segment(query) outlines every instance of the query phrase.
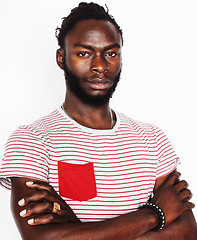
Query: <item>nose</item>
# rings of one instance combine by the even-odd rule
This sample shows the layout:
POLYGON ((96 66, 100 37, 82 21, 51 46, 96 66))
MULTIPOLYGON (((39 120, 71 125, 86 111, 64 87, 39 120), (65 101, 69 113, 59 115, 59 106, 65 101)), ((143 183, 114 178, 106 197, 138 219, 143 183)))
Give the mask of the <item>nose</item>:
POLYGON ((99 73, 103 73, 107 71, 108 70, 107 63, 105 58, 101 56, 97 56, 92 60, 91 67, 91 71, 94 72, 99 73))

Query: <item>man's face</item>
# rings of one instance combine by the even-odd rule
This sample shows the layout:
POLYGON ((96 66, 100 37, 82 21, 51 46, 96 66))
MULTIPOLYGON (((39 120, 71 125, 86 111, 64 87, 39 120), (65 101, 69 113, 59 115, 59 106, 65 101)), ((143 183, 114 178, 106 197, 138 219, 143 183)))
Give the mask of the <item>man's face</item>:
POLYGON ((108 102, 114 91, 120 78, 121 64, 121 46, 122 44, 120 35, 113 25, 113 24, 107 21, 95 20, 86 20, 78 22, 73 30, 69 32, 65 39, 64 63, 64 68, 68 89, 84 102, 93 105, 100 105, 108 102))

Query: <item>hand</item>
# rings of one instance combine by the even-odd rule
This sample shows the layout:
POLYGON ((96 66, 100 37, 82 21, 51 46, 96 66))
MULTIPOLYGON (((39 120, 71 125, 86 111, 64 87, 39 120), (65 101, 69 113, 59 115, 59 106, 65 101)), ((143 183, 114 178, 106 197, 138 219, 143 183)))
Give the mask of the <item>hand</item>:
POLYGON ((56 192, 53 188, 53 187, 48 184, 43 182, 36 181, 34 182, 26 182, 27 187, 38 190, 34 192, 27 195, 22 199, 18 202, 19 206, 26 207, 20 212, 20 216, 24 218, 28 216, 28 224, 31 225, 35 225, 46 224, 54 222, 58 223, 71 221, 77 222, 75 221, 79 222, 79 220, 70 208, 66 203, 56 192), (53 211, 55 202, 59 204, 60 206, 60 210, 58 210, 55 214, 53 211))
POLYGON ((172 222, 176 219, 186 210, 191 209, 195 207, 195 205, 189 201, 191 199, 192 195, 189 189, 187 189, 188 185, 186 181, 185 180, 179 181, 180 173, 176 172, 173 172, 167 179, 155 193, 154 197, 151 200, 151 202, 159 206, 163 211, 165 215, 166 221, 166 225, 170 224, 172 222))

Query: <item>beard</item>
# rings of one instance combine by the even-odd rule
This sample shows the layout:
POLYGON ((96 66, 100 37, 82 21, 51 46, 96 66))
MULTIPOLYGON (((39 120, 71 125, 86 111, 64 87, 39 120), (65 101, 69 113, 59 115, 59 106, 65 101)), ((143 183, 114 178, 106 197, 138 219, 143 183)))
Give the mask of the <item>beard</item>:
MULTIPOLYGON (((93 96, 87 93, 81 85, 80 82, 80 78, 75 75, 68 67, 65 62, 65 56, 64 58, 64 69, 66 84, 70 91, 76 96, 84 103, 92 106, 96 106, 97 107, 105 104, 108 103, 114 92, 118 84, 119 80, 120 80, 121 70, 119 72, 116 77, 113 78, 113 84, 107 91, 105 95, 99 96, 93 96)), ((86 78, 81 79, 85 81, 86 81, 86 78)))

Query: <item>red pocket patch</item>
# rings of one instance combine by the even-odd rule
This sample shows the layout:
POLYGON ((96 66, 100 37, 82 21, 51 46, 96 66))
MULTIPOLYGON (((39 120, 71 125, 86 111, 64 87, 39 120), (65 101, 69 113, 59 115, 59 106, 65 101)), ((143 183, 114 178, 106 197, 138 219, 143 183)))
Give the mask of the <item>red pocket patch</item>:
POLYGON ((95 179, 93 164, 94 163, 78 164, 73 164, 61 161, 60 162, 59 160, 58 165, 59 188, 60 195, 64 197, 79 201, 84 201, 88 200, 97 196, 96 184, 95 179))

